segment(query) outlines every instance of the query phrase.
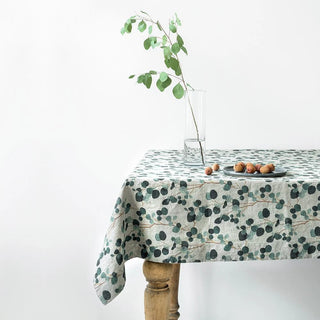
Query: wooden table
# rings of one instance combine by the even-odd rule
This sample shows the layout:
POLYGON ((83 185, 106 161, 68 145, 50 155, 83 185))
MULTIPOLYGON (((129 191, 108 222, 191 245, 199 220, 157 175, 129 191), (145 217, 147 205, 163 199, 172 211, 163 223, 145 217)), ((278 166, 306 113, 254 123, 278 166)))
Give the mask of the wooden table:
POLYGON ((145 290, 145 320, 174 320, 178 319, 180 315, 178 311, 179 307, 178 298, 179 276, 180 272, 180 264, 168 264, 156 263, 149 261, 145 261, 143 265, 143 271, 148 284, 145 290))

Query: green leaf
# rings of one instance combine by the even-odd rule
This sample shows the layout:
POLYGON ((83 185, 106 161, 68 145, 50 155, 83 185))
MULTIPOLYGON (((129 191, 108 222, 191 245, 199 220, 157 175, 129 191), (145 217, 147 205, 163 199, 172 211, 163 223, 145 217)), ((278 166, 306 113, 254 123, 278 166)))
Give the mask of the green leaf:
POLYGON ((187 56, 188 54, 187 49, 183 46, 182 45, 181 49, 187 56))
POLYGON ((180 47, 178 43, 174 43, 171 48, 172 52, 175 54, 176 54, 180 51, 180 47))
POLYGON ((156 83, 156 85, 161 92, 163 92, 165 89, 163 86, 161 81, 160 80, 159 78, 156 83))
POLYGON ((145 79, 143 83, 144 83, 145 86, 149 89, 151 87, 152 81, 152 76, 148 73, 145 74, 145 79))
POLYGON ((160 80, 159 78, 156 83, 157 88, 162 92, 162 90, 163 92, 165 88, 163 86, 161 81, 160 80))
POLYGON ((165 59, 170 59, 171 55, 171 51, 170 47, 167 46, 163 48, 163 51, 165 59))
POLYGON ((143 74, 141 75, 139 75, 137 79, 137 83, 143 83, 145 80, 145 75, 143 74))
POLYGON ((159 45, 157 43, 157 38, 155 37, 150 37, 150 39, 149 37, 152 48, 154 48, 159 45))
POLYGON ((181 22, 177 15, 177 13, 175 13, 176 21, 176 23, 180 26, 181 26, 181 22))
POLYGON ((162 81, 162 85, 164 89, 168 87, 172 82, 171 78, 168 76, 167 80, 163 82, 162 81))
POLYGON ((176 33, 177 29, 176 26, 175 26, 173 21, 171 21, 169 25, 169 28, 171 32, 176 33))
POLYGON ((160 76, 159 78, 161 82, 165 82, 167 80, 168 76, 166 72, 162 72, 161 71, 160 76))
POLYGON ((172 91, 174 96, 178 99, 181 99, 182 98, 184 94, 184 90, 182 86, 181 86, 179 82, 176 86, 174 86, 172 91))
POLYGON ((181 75, 181 70, 178 60, 172 57, 171 57, 169 61, 170 68, 176 72, 174 73, 178 76, 181 75))
POLYGON ((151 24, 148 28, 148 33, 151 34, 152 32, 152 26, 151 24))
POLYGON ((169 85, 170 87, 170 85, 172 81, 170 77, 169 77, 165 80, 167 81, 162 82, 159 77, 158 81, 157 79, 156 85, 161 92, 163 92, 169 85))
POLYGON ((150 69, 149 74, 153 75, 157 74, 157 72, 153 70, 151 70, 150 69))
POLYGON ((157 21, 157 25, 159 30, 162 31, 162 29, 161 25, 159 21, 157 21))
POLYGON ((130 79, 134 78, 136 76, 134 75, 130 75, 129 78, 130 79))
POLYGON ((145 12, 140 10, 140 12, 144 14, 149 16, 149 14, 145 12))
POLYGON ((132 24, 130 23, 125 23, 125 26, 124 27, 126 32, 129 33, 131 32, 132 28, 132 24))
POLYGON ((138 30, 141 32, 145 31, 146 27, 147 27, 146 23, 142 20, 138 25, 138 30))
POLYGON ((184 43, 184 42, 180 35, 177 35, 177 41, 180 47, 182 47, 184 43))
POLYGON ((165 45, 166 44, 168 40, 166 36, 164 35, 162 38, 162 45, 165 45))
POLYGON ((144 42, 144 48, 147 50, 150 48, 151 44, 150 38, 147 38, 144 42))
POLYGON ((122 35, 126 32, 126 29, 124 27, 120 29, 122 30, 120 31, 122 35))
POLYGON ((136 21, 137 20, 133 17, 130 18, 131 23, 135 23, 136 21))
POLYGON ((149 89, 151 87, 152 81, 152 75, 150 73, 147 73, 139 75, 137 79, 137 83, 142 83, 149 89))

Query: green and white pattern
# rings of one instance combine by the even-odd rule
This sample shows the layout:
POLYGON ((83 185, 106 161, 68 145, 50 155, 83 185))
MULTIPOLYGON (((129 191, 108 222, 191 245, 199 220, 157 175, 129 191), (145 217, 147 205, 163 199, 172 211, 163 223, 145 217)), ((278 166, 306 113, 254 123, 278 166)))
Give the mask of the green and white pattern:
POLYGON ((124 264, 127 260, 137 257, 156 262, 173 263, 182 263, 216 261, 272 260, 284 259, 320 258, 320 150, 207 150, 207 163, 219 163, 221 168, 239 161, 258 163, 273 163, 288 170, 287 176, 279 178, 237 178, 224 175, 221 170, 209 176, 205 176, 203 167, 186 167, 183 163, 183 152, 179 150, 148 151, 142 161, 124 183, 119 197, 116 202, 110 225, 105 236, 104 245, 97 262, 97 269, 93 284, 102 303, 107 304, 121 292, 125 284, 125 271, 124 264))

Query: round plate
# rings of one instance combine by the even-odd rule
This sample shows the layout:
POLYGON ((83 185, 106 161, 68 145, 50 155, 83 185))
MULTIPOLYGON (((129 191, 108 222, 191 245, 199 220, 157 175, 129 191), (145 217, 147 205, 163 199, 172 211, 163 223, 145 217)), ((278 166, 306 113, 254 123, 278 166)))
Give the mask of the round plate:
POLYGON ((226 175, 238 177, 245 177, 260 178, 264 178, 281 177, 285 175, 286 175, 287 171, 286 169, 280 167, 276 167, 274 171, 270 173, 264 174, 263 174, 256 172, 253 174, 248 173, 244 171, 245 172, 235 172, 233 168, 233 166, 228 166, 223 168, 223 171, 226 175))

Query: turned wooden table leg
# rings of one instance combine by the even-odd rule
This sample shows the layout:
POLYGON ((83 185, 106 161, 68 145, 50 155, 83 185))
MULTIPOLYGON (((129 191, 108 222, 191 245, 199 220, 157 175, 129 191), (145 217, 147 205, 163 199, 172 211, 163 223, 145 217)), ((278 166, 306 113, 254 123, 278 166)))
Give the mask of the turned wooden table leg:
POLYGON ((178 312, 179 308, 178 297, 179 279, 180 271, 180 264, 174 264, 173 267, 171 278, 169 283, 170 293, 170 299, 169 316, 169 320, 175 320, 179 319, 180 313, 178 312))
POLYGON ((145 290, 145 320, 168 320, 169 314, 170 295, 169 286, 169 281, 172 274, 173 264, 157 263, 145 261, 143 265, 143 272, 148 282, 148 284, 145 290))

